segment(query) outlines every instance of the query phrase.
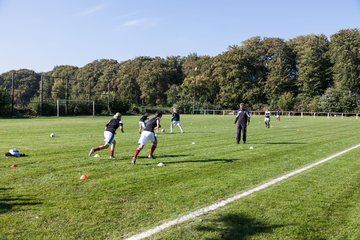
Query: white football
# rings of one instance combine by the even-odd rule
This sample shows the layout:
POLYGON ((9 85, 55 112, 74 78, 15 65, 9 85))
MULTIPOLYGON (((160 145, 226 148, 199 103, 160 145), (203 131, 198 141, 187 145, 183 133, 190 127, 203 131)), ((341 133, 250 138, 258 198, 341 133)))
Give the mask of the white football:
POLYGON ((54 132, 53 134, 52 132, 50 135, 51 138, 54 138, 55 136, 54 132))
POLYGON ((162 129, 161 132, 165 132, 165 129, 162 129))

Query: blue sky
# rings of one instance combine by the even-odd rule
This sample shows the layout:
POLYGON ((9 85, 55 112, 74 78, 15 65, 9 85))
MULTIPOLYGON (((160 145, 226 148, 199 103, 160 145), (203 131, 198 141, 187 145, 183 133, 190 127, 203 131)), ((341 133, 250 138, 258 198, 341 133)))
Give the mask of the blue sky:
POLYGON ((360 28, 360 0, 212 0, 0 0, 0 73, 25 68, 39 72, 52 70, 56 65, 72 65, 81 67, 97 59, 114 59, 120 62, 140 56, 162 57, 173 56, 186 56, 191 53, 203 55, 215 56, 227 50, 228 46, 238 44, 252 36, 277 37, 287 40, 301 35, 320 34, 331 35, 342 29, 351 28, 360 28))

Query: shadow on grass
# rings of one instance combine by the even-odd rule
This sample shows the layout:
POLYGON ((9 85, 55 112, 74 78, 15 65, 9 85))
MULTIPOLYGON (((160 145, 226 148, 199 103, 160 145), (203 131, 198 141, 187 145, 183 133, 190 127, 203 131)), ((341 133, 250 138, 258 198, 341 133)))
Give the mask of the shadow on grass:
MULTIPOLYGON (((8 197, 0 197, 0 214, 6 213, 12 211, 14 211, 14 207, 18 208, 16 210, 16 211, 20 210, 24 210, 25 207, 30 206, 40 205, 43 203, 41 202, 36 201, 36 199, 30 198, 27 196, 10 197, 6 196, 8 197)), ((9 188, 8 188, 0 188, 0 190, 5 190, 3 191, 10 190, 9 188)))
POLYGON ((185 135, 200 134, 213 134, 217 132, 204 131, 204 132, 197 131, 193 131, 191 132, 183 132, 185 133, 177 132, 172 132, 174 133, 167 132, 163 132, 160 134, 173 135, 178 134, 182 135, 187 134, 185 135))
POLYGON ((252 143, 254 142, 250 142, 247 144, 269 144, 278 145, 276 144, 280 145, 284 145, 299 144, 306 144, 308 143, 298 142, 258 142, 252 143))
MULTIPOLYGON (((163 155, 157 156, 154 154, 156 157, 156 159, 167 158, 173 158, 182 157, 186 157, 193 156, 193 155, 177 154, 163 155)), ((138 159, 148 159, 148 157, 144 156, 139 156, 138 159)))
POLYGON ((206 159, 202 160, 188 160, 178 161, 164 162, 164 164, 173 164, 190 163, 202 163, 215 162, 219 162, 230 163, 235 161, 239 161, 241 159, 206 159))
POLYGON ((257 219, 248 217, 242 214, 228 214, 218 219, 209 221, 204 221, 201 226, 197 227, 198 231, 208 232, 211 234, 216 232, 219 237, 217 238, 204 238, 210 240, 222 239, 229 240, 237 239, 238 240, 244 240, 250 237, 258 234, 271 233, 274 229, 283 227, 288 226, 280 224, 270 225, 257 219))
MULTIPOLYGON (((204 163, 215 162, 230 163, 235 161, 239 161, 241 159, 205 159, 203 160, 191 160, 173 161, 161 161, 166 165, 174 164, 191 163, 204 163)), ((142 165, 154 165, 154 162, 149 163, 141 164, 142 165)), ((166 158, 164 157, 160 157, 156 159, 166 158)), ((157 164, 157 161, 156 162, 157 164)))

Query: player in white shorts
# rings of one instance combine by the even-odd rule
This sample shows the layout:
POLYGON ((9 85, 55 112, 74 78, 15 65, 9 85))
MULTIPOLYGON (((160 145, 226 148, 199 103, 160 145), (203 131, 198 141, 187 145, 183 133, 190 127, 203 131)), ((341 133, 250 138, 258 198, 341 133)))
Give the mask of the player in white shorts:
POLYGON ((271 112, 267 109, 265 112, 265 120, 264 118, 265 126, 268 128, 270 128, 270 118, 271 112))
POLYGON ((142 150, 149 140, 151 141, 153 145, 151 147, 150 154, 149 152, 148 158, 156 159, 155 158, 153 154, 157 146, 157 138, 154 131, 155 129, 159 129, 161 127, 160 124, 160 120, 162 116, 162 114, 159 110, 155 113, 155 117, 149 120, 144 131, 141 134, 140 138, 138 142, 139 146, 136 150, 132 159, 132 164, 135 165, 136 163, 137 158, 141 150, 142 150))
POLYGON ((121 115, 118 111, 113 117, 106 125, 104 133, 104 138, 105 144, 94 148, 91 148, 89 154, 87 155, 91 156, 94 152, 106 149, 110 146, 111 146, 110 153, 110 159, 114 159, 115 145, 116 147, 115 134, 117 128, 120 128, 121 132, 124 132, 123 128, 123 124, 121 120, 121 115))
POLYGON ((181 126, 180 121, 180 114, 178 113, 176 108, 173 108, 172 118, 171 120, 170 129, 170 133, 173 133, 173 126, 178 126, 181 132, 181 133, 185 133, 184 132, 181 126))

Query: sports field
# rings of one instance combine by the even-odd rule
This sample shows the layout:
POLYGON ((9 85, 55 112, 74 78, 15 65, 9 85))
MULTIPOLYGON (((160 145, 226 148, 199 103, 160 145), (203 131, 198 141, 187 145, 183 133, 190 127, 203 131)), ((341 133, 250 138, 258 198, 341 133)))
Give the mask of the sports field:
MULTIPOLYGON (((99 151, 100 158, 88 157, 88 151, 92 147, 103 144, 103 127, 112 117, 77 117, 22 119, 0 119, 0 185, 0 239, 123 239, 155 227, 163 223, 253 188, 270 180, 356 145, 360 144, 360 119, 344 118, 283 117, 279 123, 272 117, 270 129, 265 128, 262 116, 253 116, 249 127, 247 144, 235 145, 234 116, 194 115, 182 115, 181 122, 186 133, 182 134, 176 126, 174 135, 169 133, 170 115, 162 117, 162 125, 167 132, 158 134, 159 143, 155 153, 157 160, 147 159, 151 143, 140 153, 136 167, 130 164, 139 136, 137 131, 139 116, 123 116, 125 134, 117 133, 116 160, 109 160, 109 150, 99 151), (11 158, 3 156, 9 149, 15 147, 28 156, 19 158, 11 158), (86 172, 90 180, 79 180, 80 176, 86 172), (163 162, 165 167, 157 167, 158 162, 163 162), (9 168, 14 162, 18 168, 9 168), (56 137, 50 138, 52 131, 56 137)), ((298 175, 214 211, 151 236, 150 239, 360 239, 360 147, 352 151, 298 175)))

